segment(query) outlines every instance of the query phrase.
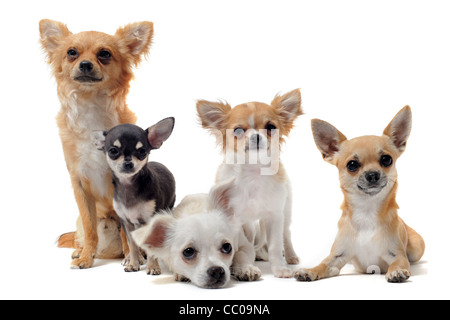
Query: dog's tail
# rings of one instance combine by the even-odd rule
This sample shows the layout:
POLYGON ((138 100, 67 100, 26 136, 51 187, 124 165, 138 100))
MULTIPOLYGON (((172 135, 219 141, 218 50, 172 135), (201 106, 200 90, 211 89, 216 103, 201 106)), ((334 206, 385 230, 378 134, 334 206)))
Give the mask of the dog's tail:
POLYGON ((62 234, 57 240, 57 246, 60 248, 72 248, 76 249, 78 247, 75 240, 76 236, 76 232, 70 232, 68 233, 62 234))

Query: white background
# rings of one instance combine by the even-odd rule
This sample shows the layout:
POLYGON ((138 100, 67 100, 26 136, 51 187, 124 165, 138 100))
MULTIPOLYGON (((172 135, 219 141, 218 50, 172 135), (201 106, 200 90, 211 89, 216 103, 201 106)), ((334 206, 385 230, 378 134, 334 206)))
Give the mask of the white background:
POLYGON ((159 299, 300 299, 365 298, 386 299, 409 298, 450 298, 448 273, 449 257, 449 162, 450 5, 445 1, 133 1, 18 1, 2 2, 0 10, 1 69, 0 162, 1 199, 0 204, 0 298, 159 299), (131 22, 147 20, 154 22, 154 40, 149 57, 137 68, 128 99, 129 106, 138 116, 138 124, 147 127, 165 117, 174 115, 176 122, 174 133, 161 149, 152 153, 151 159, 163 162, 176 176, 178 200, 190 193, 207 192, 212 185, 221 157, 213 139, 198 124, 195 109, 195 99, 226 100, 232 105, 253 101, 270 102, 275 94, 301 87, 305 115, 301 116, 283 148, 282 158, 293 184, 294 206, 292 229, 294 246, 301 259, 301 267, 312 267, 326 257, 336 234, 342 197, 336 168, 324 162, 314 144, 310 129, 310 119, 319 118, 330 122, 350 138, 367 134, 380 134, 398 110, 408 103, 413 110, 413 127, 406 151, 397 164, 400 185, 397 198, 401 217, 424 237, 427 247, 423 262, 412 267, 412 278, 405 284, 388 284, 382 275, 356 275, 351 264, 343 270, 346 275, 313 283, 300 283, 292 279, 275 279, 267 264, 258 264, 263 270, 262 280, 252 283, 231 282, 227 288, 216 290, 199 289, 191 284, 176 283, 168 272, 158 277, 147 276, 145 272, 125 273, 119 261, 96 260, 94 268, 87 270, 69 269, 71 249, 57 249, 54 242, 60 234, 74 230, 78 214, 64 160, 55 119, 59 106, 55 83, 39 44, 38 21, 45 18, 62 21, 74 32, 97 30, 113 34, 117 28, 131 22))

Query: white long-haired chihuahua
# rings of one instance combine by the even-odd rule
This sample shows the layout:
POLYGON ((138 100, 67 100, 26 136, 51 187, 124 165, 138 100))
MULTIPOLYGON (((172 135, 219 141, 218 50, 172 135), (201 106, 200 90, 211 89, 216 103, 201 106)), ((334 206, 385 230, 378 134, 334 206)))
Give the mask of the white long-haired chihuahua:
POLYGON ((293 273, 287 264, 298 264, 299 260, 292 246, 290 230, 292 200, 290 182, 279 158, 280 146, 292 128, 296 118, 302 114, 300 89, 297 89, 281 96, 277 95, 270 105, 258 102, 245 103, 232 108, 228 104, 201 100, 197 102, 197 110, 203 127, 215 134, 224 154, 224 162, 218 169, 216 181, 220 183, 233 177, 235 179, 230 194, 230 207, 234 214, 234 218, 242 226, 239 237, 239 249, 233 261, 232 272, 238 280, 251 281, 258 279, 261 275, 261 270, 253 265, 256 257, 267 259, 271 262, 272 271, 276 277, 291 277, 293 273))
POLYGON ((138 245, 147 252, 147 257, 153 257, 165 263, 174 274, 177 281, 190 281, 201 288, 220 288, 226 285, 230 279, 230 268, 235 251, 235 233, 231 220, 232 213, 229 209, 229 191, 235 179, 231 179, 212 188, 210 194, 199 194, 186 196, 178 206, 174 209, 173 214, 168 212, 155 215, 150 224, 133 232, 132 235, 138 245))

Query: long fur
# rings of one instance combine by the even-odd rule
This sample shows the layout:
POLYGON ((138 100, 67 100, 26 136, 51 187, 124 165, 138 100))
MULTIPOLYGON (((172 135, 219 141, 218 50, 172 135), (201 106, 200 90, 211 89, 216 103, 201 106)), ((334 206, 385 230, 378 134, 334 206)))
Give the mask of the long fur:
POLYGON ((253 264, 256 258, 268 259, 272 265, 272 270, 276 277, 291 277, 292 273, 287 264, 297 264, 299 260, 292 246, 290 231, 292 197, 290 183, 285 170, 279 159, 280 146, 293 127, 295 119, 302 114, 300 89, 296 89, 283 95, 277 95, 269 105, 258 102, 245 103, 232 108, 226 103, 201 100, 197 101, 197 111, 203 127, 217 136, 218 144, 222 144, 222 148, 224 155, 224 162, 217 171, 216 182, 219 183, 235 177, 235 182, 230 193, 229 205, 234 210, 234 219, 241 227, 239 234, 239 249, 236 253, 233 263, 233 274, 238 280, 251 281, 258 279, 261 275, 261 271, 253 264), (262 163, 249 163, 251 158, 259 151, 267 152, 273 162, 279 165, 268 175, 263 174, 262 163), (230 163, 229 159, 244 158, 245 163, 234 162, 230 163), (255 141, 259 141, 256 149, 255 141))
MULTIPOLYGON (((99 32, 92 31, 75 34, 71 33, 65 24, 50 20, 42 20, 39 25, 42 44, 57 83, 57 91, 61 106, 57 119, 64 154, 80 215, 76 233, 67 233, 60 237, 59 246, 63 247, 72 246, 78 249, 73 254, 72 268, 91 268, 95 256, 110 257, 108 254, 97 252, 97 247, 108 248, 110 240, 116 248, 115 241, 117 234, 110 237, 99 236, 97 228, 101 220, 119 221, 112 207, 113 189, 109 169, 103 155, 96 150, 91 141, 91 132, 97 130, 107 130, 121 123, 136 123, 136 116, 126 105, 126 99, 133 76, 132 67, 137 65, 149 50, 153 33, 153 24, 149 22, 134 23, 118 29, 115 35, 109 35, 99 32), (87 76, 81 72, 80 62, 88 62, 92 64, 92 71, 89 75, 97 81, 79 81, 79 76, 87 76), (102 50, 107 50, 111 58, 101 59, 100 54, 102 50), (98 241, 107 241, 100 245, 98 241)), ((121 251, 128 251, 123 231, 120 236, 124 245, 121 251)), ((118 248, 111 253, 111 257, 116 257, 118 248)))

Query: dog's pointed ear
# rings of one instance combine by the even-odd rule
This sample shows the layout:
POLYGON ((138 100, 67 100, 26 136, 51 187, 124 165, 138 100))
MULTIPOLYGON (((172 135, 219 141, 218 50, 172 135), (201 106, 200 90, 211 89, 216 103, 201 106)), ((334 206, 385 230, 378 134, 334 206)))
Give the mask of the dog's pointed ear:
POLYGON ((39 22, 40 38, 41 43, 43 48, 51 59, 53 53, 60 44, 62 39, 67 36, 71 34, 71 33, 65 24, 55 21, 47 19, 44 19, 39 22))
POLYGON ((196 106, 199 118, 201 122, 203 128, 208 129, 213 133, 217 130, 223 132, 227 129, 226 126, 226 119, 229 111, 231 111, 231 106, 224 102, 212 102, 204 100, 198 100, 196 106))
POLYGON ((99 150, 105 151, 104 150, 105 142, 107 134, 107 131, 93 131, 91 134, 91 140, 95 147, 99 150))
POLYGON ((300 89, 295 89, 283 95, 277 95, 270 104, 275 109, 283 123, 283 130, 282 134, 287 135, 293 127, 294 122, 297 117, 303 114, 301 106, 301 94, 300 89))
POLYGON ((407 105, 396 114, 396 115, 385 129, 383 134, 388 136, 392 141, 397 149, 401 153, 405 150, 407 141, 409 137, 411 131, 412 125, 412 115, 411 108, 407 105))
POLYGON ((329 123, 322 120, 317 119, 313 119, 311 122, 313 136, 317 147, 322 154, 323 158, 327 161, 334 164, 335 155, 340 151, 341 145, 347 139, 342 133, 329 123))
POLYGON ((211 188, 209 195, 209 201, 208 210, 218 210, 224 212, 228 218, 232 219, 234 215, 234 211, 230 205, 230 200, 232 196, 232 192, 235 180, 235 176, 225 181, 217 184, 211 188))
POLYGON ((176 220, 171 213, 167 212, 168 213, 159 213, 152 218, 151 222, 147 225, 132 232, 131 235, 138 245, 140 247, 147 249, 155 249, 162 248, 166 245, 167 240, 171 235, 171 233, 176 224, 176 220))
POLYGON ((171 134, 174 128, 175 118, 171 117, 162 120, 147 129, 146 130, 147 136, 152 149, 158 149, 162 146, 163 142, 167 140, 171 134))
POLYGON ((141 60, 141 57, 147 55, 150 49, 152 39, 153 35, 153 22, 143 21, 145 22, 140 22, 129 24, 124 27, 117 30, 115 35, 118 39, 119 43, 121 47, 121 52, 126 55, 130 57, 132 62, 137 66, 141 60))

